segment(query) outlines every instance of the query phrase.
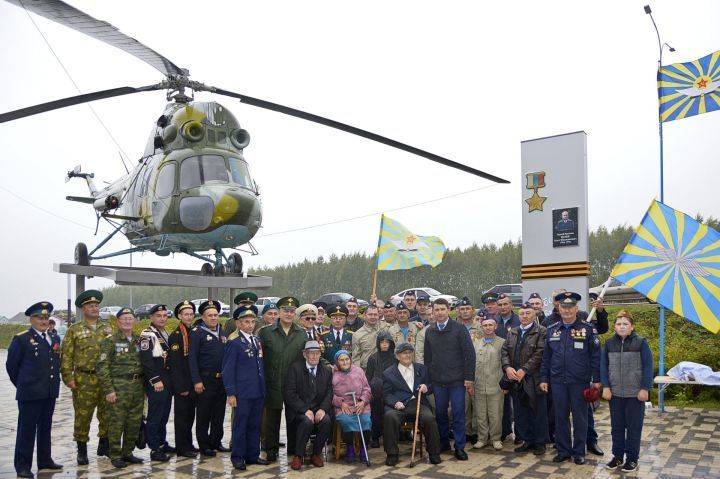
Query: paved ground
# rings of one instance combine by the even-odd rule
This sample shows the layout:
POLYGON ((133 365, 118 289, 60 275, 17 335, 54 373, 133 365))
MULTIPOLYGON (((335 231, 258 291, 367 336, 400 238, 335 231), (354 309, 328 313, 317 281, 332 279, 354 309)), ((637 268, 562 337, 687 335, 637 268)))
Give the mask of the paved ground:
MULTIPOLYGON (((385 466, 383 449, 372 449, 370 455, 373 466, 368 468, 363 464, 348 465, 330 460, 323 469, 302 468, 302 476, 312 478, 371 478, 402 479, 414 477, 430 477, 445 479, 476 477, 489 478, 559 478, 620 477, 621 473, 605 471, 604 465, 608 460, 610 445, 608 409, 604 406, 598 411, 596 420, 601 446, 607 451, 605 457, 588 456, 588 465, 578 466, 566 462, 558 466, 551 461, 554 449, 549 448, 545 456, 539 459, 532 455, 515 455, 509 442, 503 451, 483 450, 469 450, 470 461, 460 462, 450 455, 443 455, 444 462, 436 467, 422 462, 411 469, 407 467, 410 457, 410 443, 403 446, 405 452, 398 467, 392 468, 385 466)), ((662 417, 654 411, 648 413, 644 429, 639 472, 631 477, 652 478, 719 478, 720 474, 720 411, 710 410, 670 408, 662 417)), ((300 473, 288 471, 287 460, 284 456, 273 466, 250 466, 248 471, 241 473, 233 470, 228 453, 211 459, 173 459, 165 464, 149 463, 149 450, 136 451, 136 455, 145 459, 145 464, 121 470, 114 469, 107 458, 96 459, 94 452, 96 445, 96 421, 91 432, 92 439, 89 448, 90 466, 78 467, 75 462, 75 449, 72 440, 72 423, 73 417, 69 390, 63 386, 54 417, 53 444, 53 458, 66 466, 62 472, 54 474, 44 471, 36 477, 43 478, 81 477, 86 478, 124 477, 163 477, 186 478, 195 477, 201 479, 234 475, 262 479, 274 477, 300 477, 300 473)), ((5 400, 0 407, 0 479, 15 477, 13 454, 16 433, 17 407, 14 398, 15 391, 3 366, 0 375, 0 393, 5 400)), ((227 413, 225 444, 230 439, 229 412, 227 413)), ((0 362, 5 363, 6 351, 0 351, 0 362)), ((172 445, 172 420, 168 436, 172 445)))

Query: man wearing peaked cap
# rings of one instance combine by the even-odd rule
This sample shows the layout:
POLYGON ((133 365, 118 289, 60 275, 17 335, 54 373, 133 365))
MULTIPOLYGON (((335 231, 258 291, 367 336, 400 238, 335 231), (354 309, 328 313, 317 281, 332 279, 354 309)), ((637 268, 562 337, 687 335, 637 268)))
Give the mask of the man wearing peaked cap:
POLYGON ((14 464, 18 477, 33 477, 31 469, 37 435, 37 461, 38 469, 49 469, 60 470, 62 466, 55 463, 51 456, 51 439, 52 419, 59 390, 59 381, 58 366, 60 359, 60 340, 58 335, 51 335, 47 333, 49 317, 53 309, 53 304, 45 301, 32 305, 24 313, 30 317, 30 328, 14 336, 7 354, 6 368, 11 381, 16 387, 16 399, 18 403, 18 424, 15 445, 14 464))
POLYGON ((196 310, 195 304, 188 300, 184 300, 176 305, 174 309, 175 316, 178 320, 178 326, 170 335, 168 357, 174 397, 174 417, 176 454, 180 457, 196 457, 197 452, 193 444, 192 427, 195 420, 196 401, 197 397, 194 391, 194 385, 190 374, 189 359, 189 337, 196 310))
POLYGON ((277 307, 281 309, 285 308, 289 309, 293 309, 293 312, 300 304, 299 299, 289 296, 280 298, 277 302, 277 307))
POLYGON ((202 315, 209 309, 213 309, 219 314, 222 308, 219 302, 211 299, 210 299, 201 303, 198 308, 198 312, 202 315))
POLYGON ((254 304, 258 301, 258 297, 255 293, 248 291, 238 294, 233 300, 236 305, 250 304, 250 305, 254 304))
POLYGON ((335 360, 335 355, 337 351, 342 349, 352 352, 352 344, 353 332, 346 329, 346 323, 348 314, 348 310, 345 306, 339 305, 334 306, 330 306, 328 312, 332 325, 329 331, 322 335, 320 338, 324 346, 323 356, 329 363, 334 364, 335 360))
POLYGON ((74 414, 74 439, 77 443, 77 465, 88 465, 87 448, 91 420, 96 408, 99 425, 98 430, 99 438, 97 456, 109 455, 108 428, 106 417, 106 401, 96 376, 96 366, 101 342, 114 332, 110 323, 100 318, 99 305, 103 298, 102 292, 95 290, 88 290, 78 295, 75 302, 76 306, 81 309, 82 319, 69 327, 62 343, 61 373, 63 382, 72 390, 74 414))
POLYGON ((299 323, 307 337, 308 342, 320 339, 318 334, 316 338, 315 323, 318 312, 317 307, 312 304, 304 304, 297 309, 295 313, 299 323))

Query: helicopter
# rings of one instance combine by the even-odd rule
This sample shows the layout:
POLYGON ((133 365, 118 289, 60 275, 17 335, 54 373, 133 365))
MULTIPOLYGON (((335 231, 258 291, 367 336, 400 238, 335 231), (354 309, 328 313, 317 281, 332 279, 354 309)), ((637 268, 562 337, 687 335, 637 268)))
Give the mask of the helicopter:
POLYGON ((229 110, 219 103, 195 101, 194 92, 209 92, 238 100, 242 103, 317 123, 384 144, 498 183, 509 183, 502 178, 380 135, 307 112, 191 80, 189 70, 179 67, 162 55, 123 33, 109 23, 96 19, 60 0, 5 0, 10 3, 120 49, 153 67, 166 77, 158 83, 139 87, 120 87, 69 97, 0 114, 0 123, 92 101, 151 91, 165 91, 167 104, 152 128, 142 156, 133 169, 102 189, 96 187, 93 173, 83 172, 79 166, 68 172, 65 181, 81 177, 87 184, 90 196, 67 196, 68 200, 93 205, 98 223, 102 218, 114 228, 91 252, 83 242, 75 246, 75 264, 88 265, 93 261, 138 252, 152 252, 160 256, 183 253, 204 261, 200 273, 207 275, 242 274, 242 257, 237 251, 227 255, 223 249, 236 249, 247 244, 249 254, 258 254, 250 242, 262 225, 262 208, 259 185, 252 179, 243 151, 250 144, 250 135, 229 110), (131 248, 103 254, 99 252, 120 231, 130 242, 131 248))

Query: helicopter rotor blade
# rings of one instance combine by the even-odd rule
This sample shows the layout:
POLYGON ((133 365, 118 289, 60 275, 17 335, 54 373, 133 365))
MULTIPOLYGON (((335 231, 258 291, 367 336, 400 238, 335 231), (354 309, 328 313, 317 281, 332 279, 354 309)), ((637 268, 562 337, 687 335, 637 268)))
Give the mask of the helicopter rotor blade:
POLYGON ((507 180, 440 156, 397 141, 380 135, 320 116, 289 107, 226 90, 213 87, 208 91, 238 99, 243 103, 274 111, 320 124, 384 144, 428 159, 435 162, 484 178, 497 183, 510 183, 507 180))
POLYGON ((131 87, 122 87, 69 97, 24 108, 0 114, 0 123, 6 122, 30 116, 37 114, 62 108, 92 101, 120 96, 148 91, 160 90, 164 88, 164 84, 157 84, 137 88, 131 87))
POLYGON ((84 34, 127 52, 161 72, 166 76, 176 75, 181 76, 188 76, 190 72, 182 69, 160 54, 133 38, 128 36, 109 23, 94 18, 78 9, 71 6, 61 0, 5 0, 10 3, 84 34))

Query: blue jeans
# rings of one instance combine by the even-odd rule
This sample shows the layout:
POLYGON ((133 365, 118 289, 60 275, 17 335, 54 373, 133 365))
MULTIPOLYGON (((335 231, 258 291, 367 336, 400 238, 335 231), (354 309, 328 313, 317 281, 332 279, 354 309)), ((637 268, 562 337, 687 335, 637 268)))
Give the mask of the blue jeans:
POLYGON ((441 448, 449 447, 449 429, 448 406, 452 405, 452 419, 454 439, 454 449, 461 450, 465 448, 466 441, 465 426, 465 386, 460 386, 446 387, 434 383, 433 388, 436 404, 436 415, 440 438, 441 448))
POLYGON ((612 396, 610 403, 612 450, 613 456, 621 460, 624 458, 629 461, 638 461, 640 448, 641 436, 644 421, 645 407, 644 403, 635 397, 624 397, 612 396))
POLYGON ((172 395, 170 390, 166 387, 160 392, 156 392, 151 385, 150 388, 146 388, 146 392, 148 397, 148 410, 145 429, 148 447, 153 451, 157 450, 167 443, 166 438, 166 427, 170 413, 172 401, 172 395))

